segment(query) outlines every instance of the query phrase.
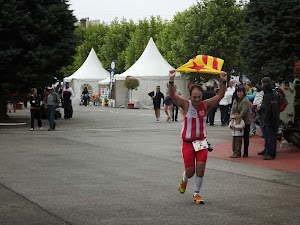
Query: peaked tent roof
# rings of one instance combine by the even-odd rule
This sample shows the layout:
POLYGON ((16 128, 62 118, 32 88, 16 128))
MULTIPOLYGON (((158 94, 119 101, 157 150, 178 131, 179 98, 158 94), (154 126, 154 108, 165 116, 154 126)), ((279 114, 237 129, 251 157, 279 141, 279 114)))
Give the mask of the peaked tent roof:
MULTIPOLYGON (((151 37, 143 53, 140 57, 128 70, 121 74, 115 76, 116 81, 117 80, 124 80, 127 76, 131 76, 141 78, 145 77, 146 78, 164 77, 169 75, 169 70, 174 69, 163 57, 160 53, 151 37)), ((176 73, 179 74, 181 73, 176 73)))
POLYGON ((67 82, 73 80, 71 79, 84 80, 97 80, 99 81, 109 77, 110 73, 102 67, 102 65, 95 52, 93 48, 92 48, 88 56, 85 61, 82 65, 75 73, 68 77, 65 77, 63 80, 67 82))

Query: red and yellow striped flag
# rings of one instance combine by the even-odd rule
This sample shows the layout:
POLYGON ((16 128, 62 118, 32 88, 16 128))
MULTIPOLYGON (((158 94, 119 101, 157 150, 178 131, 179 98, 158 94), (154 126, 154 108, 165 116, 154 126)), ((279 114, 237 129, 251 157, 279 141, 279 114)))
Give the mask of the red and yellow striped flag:
POLYGON ((210 56, 203 55, 199 55, 194 58, 189 60, 187 63, 176 69, 176 72, 196 72, 201 73, 216 74, 220 73, 224 62, 224 60, 222 59, 210 56))

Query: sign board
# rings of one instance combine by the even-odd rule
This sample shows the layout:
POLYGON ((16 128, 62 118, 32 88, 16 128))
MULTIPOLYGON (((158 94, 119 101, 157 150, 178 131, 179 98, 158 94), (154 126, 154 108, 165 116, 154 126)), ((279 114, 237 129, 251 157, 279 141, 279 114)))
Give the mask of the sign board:
POLYGON ((111 63, 110 76, 110 88, 109 95, 109 99, 112 99, 112 91, 114 78, 115 66, 115 59, 113 59, 111 63))

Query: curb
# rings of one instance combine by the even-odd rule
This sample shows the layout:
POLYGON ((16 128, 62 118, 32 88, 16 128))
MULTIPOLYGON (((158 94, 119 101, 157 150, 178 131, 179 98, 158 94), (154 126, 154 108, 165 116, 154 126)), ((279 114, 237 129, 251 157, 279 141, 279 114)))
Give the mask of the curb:
POLYGON ((26 125, 26 123, 22 122, 18 123, 0 123, 0 126, 13 126, 26 125))

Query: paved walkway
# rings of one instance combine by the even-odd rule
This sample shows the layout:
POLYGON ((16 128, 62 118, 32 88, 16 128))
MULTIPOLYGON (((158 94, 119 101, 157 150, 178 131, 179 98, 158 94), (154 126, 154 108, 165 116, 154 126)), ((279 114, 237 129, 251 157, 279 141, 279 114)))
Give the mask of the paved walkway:
MULTIPOLYGON (((262 157, 257 154, 258 152, 262 151, 264 144, 264 139, 258 136, 250 138, 249 153, 249 158, 231 158, 228 156, 232 155, 232 144, 231 142, 215 145, 214 146, 214 151, 209 154, 212 157, 229 160, 237 162, 250 164, 264 167, 300 173, 300 149, 296 146, 284 147, 280 148, 280 144, 278 142, 277 151, 277 156, 275 160, 262 160, 262 157)), ((243 152, 243 146, 242 149, 243 152)))
POLYGON ((222 127, 218 120, 217 127, 207 127, 209 140, 215 149, 209 156, 205 174, 205 179, 201 193, 207 204, 197 206, 192 203, 194 187, 194 179, 190 179, 185 195, 179 194, 177 189, 180 176, 184 169, 180 147, 180 123, 167 123, 163 112, 160 124, 156 123, 153 110, 131 110, 115 108, 75 106, 73 120, 57 120, 57 127, 55 131, 47 132, 48 122, 43 120, 43 130, 30 131, 29 120, 29 109, 21 110, 11 114, 12 119, 26 122, 26 125, 16 126, 0 126, 0 224, 16 224, 27 225, 38 224, 57 225, 68 224, 77 225, 85 224, 94 225, 103 224, 170 224, 174 225, 193 224, 230 225, 234 224, 253 225, 269 224, 278 225, 299 225, 300 173, 263 167, 248 163, 238 163, 254 161, 269 164, 275 164, 294 151, 282 152, 274 161, 263 161, 255 153, 259 151, 263 145, 262 139, 258 137, 250 139, 250 158, 231 161, 231 134, 228 127, 222 127))
MULTIPOLYGON (((282 170, 287 171, 300 173, 300 149, 296 146, 280 147, 280 143, 278 141, 277 150, 277 156, 275 160, 262 160, 262 157, 256 154, 263 149, 264 143, 264 139, 258 136, 250 137, 249 154, 249 158, 231 158, 228 156, 232 155, 232 142, 226 142, 218 144, 213 144, 214 152, 209 153, 209 157, 228 160, 243 163, 255 165, 263 167, 282 170)), ((29 111, 27 108, 22 110, 17 110, 17 113, 8 114, 17 119, 20 114, 24 117, 24 111, 29 111)), ((4 123, 0 123, 0 127, 10 126, 15 125, 23 125, 26 123, 12 123, 8 124, 4 123)), ((216 123, 220 123, 219 116, 220 118, 219 111, 217 111, 215 118, 216 123)), ((161 113, 162 117, 162 121, 164 121, 165 116, 162 109, 161 113)), ((63 110, 61 107, 61 111, 63 114, 63 110)), ((27 118, 29 115, 27 112, 27 118)), ((143 115, 148 115, 147 113, 143 115)), ((258 134, 260 132, 258 129, 258 134)))

